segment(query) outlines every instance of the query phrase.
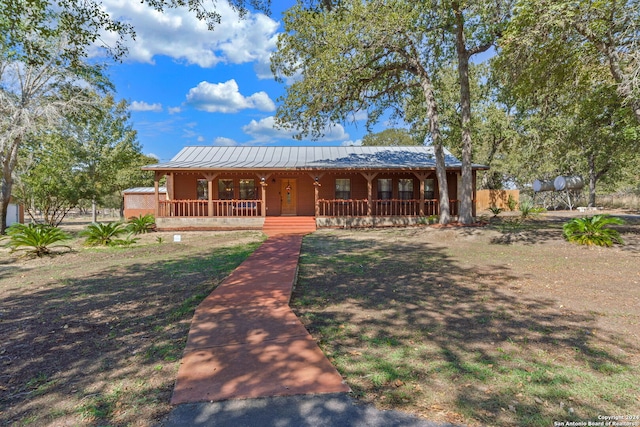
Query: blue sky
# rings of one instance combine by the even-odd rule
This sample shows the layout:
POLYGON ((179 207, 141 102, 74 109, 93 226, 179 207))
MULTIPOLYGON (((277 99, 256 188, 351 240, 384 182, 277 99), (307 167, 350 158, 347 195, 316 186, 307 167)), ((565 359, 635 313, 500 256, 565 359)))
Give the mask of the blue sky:
MULTIPOLYGON (((298 141, 293 139, 291 133, 275 129, 272 122, 279 97, 284 94, 285 84, 275 82, 269 69, 269 55, 275 48, 277 34, 282 31, 281 17, 284 10, 294 5, 295 0, 274 0, 271 16, 251 13, 243 20, 239 20, 224 1, 219 1, 217 9, 222 15, 222 23, 212 32, 207 30, 205 25, 185 10, 170 10, 161 15, 147 6, 131 0, 104 0, 103 4, 112 15, 129 21, 136 29, 136 41, 128 41, 129 55, 122 63, 110 66, 110 78, 116 87, 117 97, 127 99, 131 105, 132 122, 145 153, 154 155, 162 161, 170 160, 182 147, 189 145, 297 145, 301 144, 358 145, 366 132, 364 121, 355 126, 334 126, 320 141, 298 141)), ((102 38, 108 43, 114 43, 109 34, 102 38)))

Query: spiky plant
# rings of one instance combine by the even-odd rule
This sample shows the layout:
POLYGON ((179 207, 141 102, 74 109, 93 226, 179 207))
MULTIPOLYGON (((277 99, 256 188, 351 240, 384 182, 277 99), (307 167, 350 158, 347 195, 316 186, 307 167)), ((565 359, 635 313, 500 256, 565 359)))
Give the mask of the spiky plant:
POLYGON ((86 237, 85 244, 91 246, 106 246, 114 244, 118 237, 127 231, 124 224, 120 222, 109 222, 105 223, 93 223, 88 225, 80 234, 81 236, 86 237))
POLYGON ((6 232, 9 241, 7 245, 12 251, 23 250, 30 255, 34 255, 41 257, 52 253, 52 246, 58 246, 69 247, 65 245, 57 245, 61 242, 70 239, 70 236, 58 228, 47 224, 36 224, 32 223, 27 225, 16 223, 7 228, 6 232))
POLYGON ((490 206, 488 209, 493 215, 494 218, 498 216, 504 209, 496 206, 490 206))
POLYGON ((519 205, 520 215, 522 220, 534 219, 538 217, 541 213, 545 212, 545 209, 540 207, 536 207, 532 200, 521 200, 519 205))
POLYGON ((149 232, 155 231, 155 227, 156 227, 154 215, 150 214, 142 215, 138 217, 133 217, 128 220, 127 225, 127 230, 135 235, 148 233, 149 232))
POLYGON ((625 223, 622 219, 605 214, 600 214, 592 217, 578 218, 573 219, 563 225, 563 235, 567 241, 583 245, 592 245, 610 247, 615 243, 620 244, 624 244, 618 231, 607 227, 611 225, 620 225, 625 223))

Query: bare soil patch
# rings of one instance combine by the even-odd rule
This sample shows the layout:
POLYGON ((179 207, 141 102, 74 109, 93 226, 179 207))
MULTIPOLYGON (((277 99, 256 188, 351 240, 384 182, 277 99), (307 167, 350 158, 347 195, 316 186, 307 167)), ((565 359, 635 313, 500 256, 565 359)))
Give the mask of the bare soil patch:
POLYGON ((493 221, 488 227, 369 230, 321 230, 306 238, 303 245, 299 278, 291 305, 344 377, 358 399, 384 407, 412 412, 428 419, 473 425, 522 426, 548 426, 557 421, 598 421, 598 416, 640 416, 640 216, 619 212, 628 222, 619 229, 627 245, 610 248, 582 247, 565 242, 560 235, 562 225, 572 213, 548 213, 540 219, 515 228, 508 218, 493 221))
MULTIPOLYGON (((149 426, 155 424, 170 411, 169 400, 195 306, 259 245, 264 236, 259 232, 183 232, 145 234, 137 244, 127 248, 83 248, 80 240, 71 241, 72 252, 52 257, 29 259, 0 251, 0 425, 72 426, 149 426), (173 234, 180 234, 181 242, 173 242, 173 234)), ((87 222, 77 221, 65 225, 73 234, 80 230, 87 222)))

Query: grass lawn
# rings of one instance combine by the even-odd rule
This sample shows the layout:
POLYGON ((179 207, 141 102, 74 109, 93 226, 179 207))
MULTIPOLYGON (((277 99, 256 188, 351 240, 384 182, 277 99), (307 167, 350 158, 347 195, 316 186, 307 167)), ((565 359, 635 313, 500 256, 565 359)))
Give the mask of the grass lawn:
MULTIPOLYGON (((424 227, 377 230, 321 230, 305 238, 292 306, 351 387, 356 398, 380 407, 404 410, 430 419, 471 425, 550 426, 555 421, 596 420, 600 416, 640 416, 640 219, 631 216, 629 225, 620 228, 628 245, 606 249, 578 247, 560 239, 561 222, 550 218, 518 227, 506 220, 483 228, 446 228, 424 227)), ((79 239, 71 241, 72 253, 38 259, 21 258, 0 250, 0 425, 22 426, 155 426, 171 409, 169 402, 194 307, 261 243, 261 232, 182 232, 182 242, 173 242, 173 233, 151 233, 129 248, 83 248, 79 239)), ((82 224, 66 224, 76 234, 82 224)))
POLYGON ((586 248, 567 243, 561 237, 561 221, 550 217, 518 227, 503 222, 483 228, 424 228, 377 230, 321 230, 304 239, 298 282, 291 305, 346 380, 358 399, 378 406, 411 412, 432 420, 475 425, 508 426, 553 426, 556 421, 599 421, 598 416, 640 416, 640 222, 636 216, 621 230, 627 246, 610 248, 586 248))
MULTIPOLYGON (((173 233, 154 233, 142 236, 141 241, 128 248, 83 248, 79 239, 70 242, 74 252, 38 259, 19 258, 0 249, 0 425, 23 426, 149 426, 154 425, 171 410, 169 403, 193 312, 198 303, 258 246, 264 237, 260 232, 181 232, 182 242, 173 243, 173 233)), ((73 233, 80 229, 71 225, 73 233)))

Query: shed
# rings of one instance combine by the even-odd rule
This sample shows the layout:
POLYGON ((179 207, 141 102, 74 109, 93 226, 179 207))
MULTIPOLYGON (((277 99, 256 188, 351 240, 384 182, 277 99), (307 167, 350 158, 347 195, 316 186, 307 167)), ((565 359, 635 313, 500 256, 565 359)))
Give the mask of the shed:
MULTIPOLYGON (((149 214, 155 214, 155 191, 154 187, 136 187, 134 188, 130 188, 123 191, 124 205, 124 217, 127 218, 142 216, 149 214)), ((159 187, 159 198, 161 201, 166 200, 166 195, 167 191, 165 187, 159 187)))

